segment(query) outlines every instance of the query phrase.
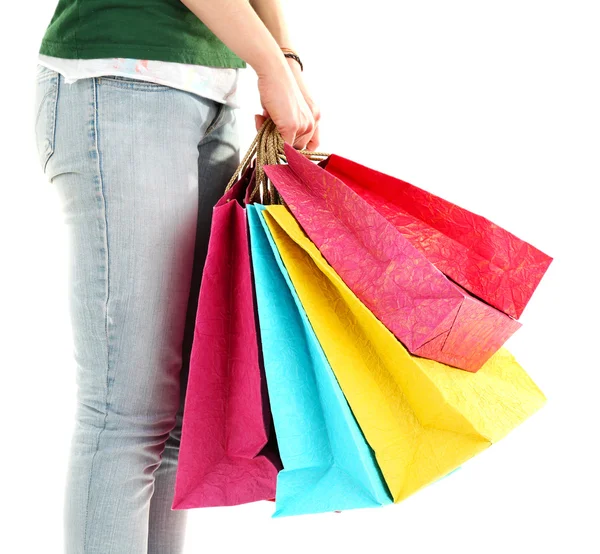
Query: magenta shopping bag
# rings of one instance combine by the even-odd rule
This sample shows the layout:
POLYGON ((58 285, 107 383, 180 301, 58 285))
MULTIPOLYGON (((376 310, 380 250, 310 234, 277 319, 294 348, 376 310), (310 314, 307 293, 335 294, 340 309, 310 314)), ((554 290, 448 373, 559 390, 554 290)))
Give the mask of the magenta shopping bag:
POLYGON ((203 271, 191 354, 174 499, 172 509, 233 505, 274 498, 277 475, 282 466, 276 448, 264 374, 260 358, 245 205, 245 197, 253 180, 254 167, 252 165, 214 207, 207 258, 203 271))
POLYGON ((550 256, 484 217, 459 206, 416 186, 333 153, 319 165, 338 178, 385 217, 405 238, 444 274, 475 296, 514 318, 519 318, 552 261, 550 256))
POLYGON ((307 235, 346 284, 369 309, 403 344, 413 354, 472 372, 477 372, 521 325, 508 315, 482 301, 450 280, 387 219, 339 178, 308 159, 285 142, 286 165, 265 165, 263 169, 307 235))

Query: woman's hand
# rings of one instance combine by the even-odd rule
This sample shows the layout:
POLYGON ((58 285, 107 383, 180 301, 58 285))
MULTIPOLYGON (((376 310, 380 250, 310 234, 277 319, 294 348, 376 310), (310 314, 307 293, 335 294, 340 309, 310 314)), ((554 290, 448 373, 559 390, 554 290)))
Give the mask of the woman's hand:
POLYGON ((293 67, 287 62, 288 58, 283 58, 284 62, 274 68, 258 74, 258 85, 263 114, 255 116, 256 129, 259 130, 267 117, 271 117, 284 141, 298 149, 315 148, 318 143, 318 129, 315 118, 315 112, 319 116, 316 106, 308 94, 305 85, 293 67))
POLYGON ((309 93, 303 79, 303 75, 300 66, 296 60, 290 58, 286 58, 291 69, 296 79, 296 81, 312 114, 315 124, 314 132, 311 139, 307 145, 307 150, 316 151, 320 143, 319 140, 319 133, 320 111, 313 99, 309 93))
POLYGON ((258 76, 258 85, 261 102, 264 111, 262 116, 256 115, 257 131, 266 117, 271 117, 284 140, 297 149, 314 148, 318 145, 318 112, 304 85, 297 62, 284 57, 279 44, 290 44, 279 0, 181 0, 184 5, 206 24, 211 31, 238 56, 248 63, 255 71, 258 76))

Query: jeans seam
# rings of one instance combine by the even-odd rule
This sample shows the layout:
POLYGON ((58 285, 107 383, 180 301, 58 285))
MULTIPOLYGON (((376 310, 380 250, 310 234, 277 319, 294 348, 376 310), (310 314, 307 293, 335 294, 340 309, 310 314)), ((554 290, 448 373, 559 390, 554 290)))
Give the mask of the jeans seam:
POLYGON ((202 139, 203 140, 210 135, 210 133, 216 129, 221 121, 223 117, 223 113, 225 108, 225 104, 221 103, 216 103, 218 104, 216 113, 213 119, 208 126, 202 139))
POLYGON ((85 520, 84 543, 83 547, 85 553, 87 546, 87 538, 89 518, 89 507, 91 484, 93 473, 94 461, 99 449, 100 438, 106 427, 108 413, 109 395, 110 351, 109 344, 108 323, 109 281, 109 261, 108 236, 108 225, 106 213, 106 200, 99 145, 98 104, 98 96, 99 88, 96 77, 91 80, 94 113, 93 118, 93 137, 100 184, 101 199, 104 218, 104 238, 106 283, 105 294, 104 323, 106 343, 107 363, 104 416, 103 425, 96 437, 96 445, 90 466, 90 473, 88 481, 86 505, 85 506, 85 520))
MULTIPOLYGON (((48 135, 44 139, 50 141, 49 148, 44 161, 42 169, 45 174, 47 165, 55 150, 56 126, 58 103, 60 84, 60 74, 56 73, 56 76, 50 77, 52 89, 47 92, 48 96, 53 95, 48 101, 51 102, 50 110, 52 118, 48 135), (55 79, 55 82, 51 82, 55 79)), ((45 96, 43 102, 47 101, 45 96)))
POLYGON ((132 89, 145 92, 166 92, 174 90, 174 87, 161 83, 154 82, 127 76, 119 75, 103 75, 96 77, 98 78, 98 82, 106 86, 123 89, 132 89))

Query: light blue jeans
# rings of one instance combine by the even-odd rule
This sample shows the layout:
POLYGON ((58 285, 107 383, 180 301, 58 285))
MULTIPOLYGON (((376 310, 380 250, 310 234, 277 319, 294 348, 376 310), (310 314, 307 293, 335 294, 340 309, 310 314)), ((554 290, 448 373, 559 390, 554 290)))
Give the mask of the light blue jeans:
POLYGON ((62 75, 39 64, 36 77, 35 131, 40 163, 48 182, 59 194, 69 238, 69 295, 76 367, 77 402, 64 503, 65 554, 178 554, 183 551, 187 511, 171 509, 179 447, 189 359, 201 276, 207 249, 212 210, 240 161, 235 108, 172 87, 116 76, 93 77, 66 84, 62 75))

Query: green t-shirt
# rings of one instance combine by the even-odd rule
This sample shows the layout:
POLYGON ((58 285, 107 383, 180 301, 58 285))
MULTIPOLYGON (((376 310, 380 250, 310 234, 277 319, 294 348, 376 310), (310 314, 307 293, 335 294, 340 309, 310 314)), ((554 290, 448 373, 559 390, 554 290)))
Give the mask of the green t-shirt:
POLYGON ((39 53, 51 56, 83 59, 113 57, 156 60, 220 67, 243 68, 247 65, 212 33, 204 23, 179 0, 59 0, 53 16, 46 30, 40 45, 39 53))

